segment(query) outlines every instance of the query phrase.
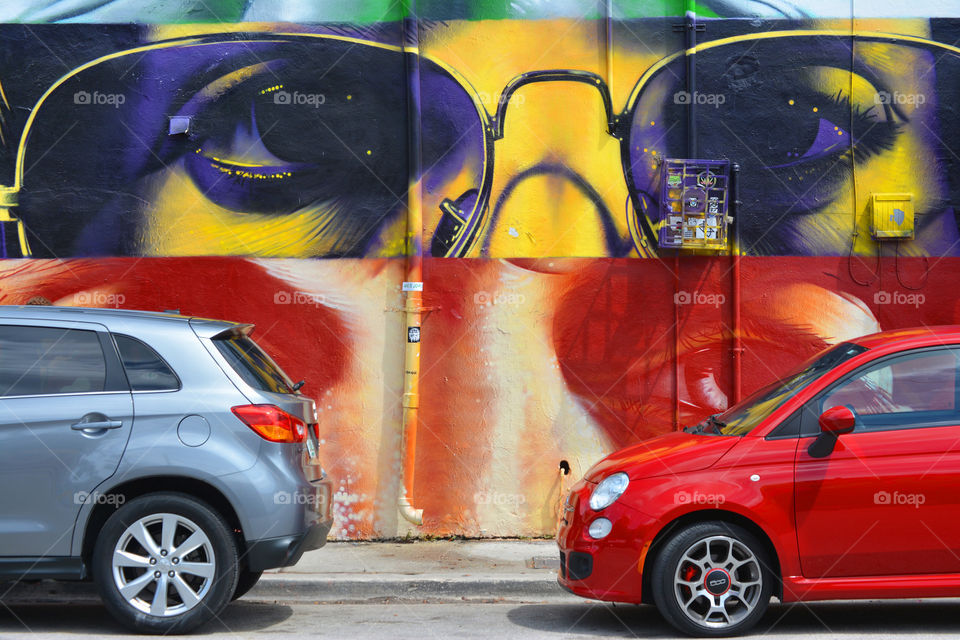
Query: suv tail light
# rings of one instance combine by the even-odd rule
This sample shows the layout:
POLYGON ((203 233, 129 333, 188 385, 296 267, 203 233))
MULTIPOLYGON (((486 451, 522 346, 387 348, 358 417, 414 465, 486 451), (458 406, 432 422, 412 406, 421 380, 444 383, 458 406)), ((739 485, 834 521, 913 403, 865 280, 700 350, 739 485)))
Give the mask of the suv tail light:
POLYGON ((233 413, 259 435, 268 441, 282 443, 295 443, 304 442, 306 435, 306 425, 302 421, 274 405, 257 404, 259 405, 240 405, 232 408, 233 413))

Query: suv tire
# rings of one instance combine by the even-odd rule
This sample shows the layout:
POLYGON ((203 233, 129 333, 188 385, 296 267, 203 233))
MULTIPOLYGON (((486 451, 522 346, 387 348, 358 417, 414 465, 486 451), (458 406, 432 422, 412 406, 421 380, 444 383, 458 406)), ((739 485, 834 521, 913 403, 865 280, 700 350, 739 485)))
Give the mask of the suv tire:
POLYGON ((251 571, 244 569, 239 572, 237 584, 231 600, 236 600, 240 598, 252 589, 256 584, 262 575, 263 571, 251 571))
POLYGON ((235 539, 223 517, 204 503, 185 494, 175 493, 156 493, 139 497, 120 507, 106 522, 98 535, 93 558, 94 579, 106 608, 124 626, 141 633, 164 634, 186 633, 217 616, 229 602, 236 589, 238 576, 238 557, 235 539))

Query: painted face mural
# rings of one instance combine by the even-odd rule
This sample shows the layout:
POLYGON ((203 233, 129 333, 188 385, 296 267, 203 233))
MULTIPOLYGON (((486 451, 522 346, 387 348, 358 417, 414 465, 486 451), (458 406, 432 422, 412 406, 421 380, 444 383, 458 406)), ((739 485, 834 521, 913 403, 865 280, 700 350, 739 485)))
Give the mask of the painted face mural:
MULTIPOLYGON (((792 255, 872 252, 867 217, 871 193, 911 192, 918 226, 906 254, 955 254, 959 237, 951 203, 956 176, 949 152, 954 139, 951 72, 960 67, 960 49, 929 38, 827 28, 784 28, 737 33, 750 24, 719 23, 696 52, 696 89, 689 93, 689 57, 660 41, 655 55, 647 44, 660 25, 623 23, 610 26, 609 45, 615 76, 575 67, 538 70, 543 61, 518 46, 509 75, 481 70, 463 59, 461 40, 505 36, 486 23, 424 28, 420 51, 402 47, 401 23, 357 35, 333 33, 289 34, 243 32, 149 41, 128 29, 110 29, 116 46, 57 77, 55 67, 45 80, 14 75, 2 79, 14 112, 36 105, 21 129, 6 128, 17 215, 27 229, 20 253, 36 257, 83 255, 249 255, 303 257, 401 256, 411 184, 422 197, 424 251, 433 256, 652 256, 663 252, 659 230, 670 216, 660 193, 664 159, 695 155, 739 164, 739 247, 746 254, 792 255), (619 154, 619 177, 597 178, 570 154, 581 152, 596 144, 586 164, 606 166, 619 154), (584 107, 572 129, 555 107, 558 103, 584 107)), ((555 36, 556 26, 526 27, 531 45, 555 36)), ((79 42, 90 35, 86 27, 67 34, 79 42)), ((7 239, 7 254, 17 256, 17 246, 7 239)), ((576 51, 560 57, 583 63, 576 51)))
MULTIPOLYGON (((299 3, 301 13, 271 15, 263 2, 205 4, 238 23, 221 24, 198 7, 200 24, 144 24, 123 12, 123 2, 89 3, 92 24, 0 25, 0 248, 0 268, 0 304, 19 304, 40 295, 56 304, 161 309, 256 323, 256 337, 320 406, 325 467, 337 480, 335 537, 366 538, 404 533, 395 505, 404 463, 400 451, 406 330, 403 319, 408 240, 424 253, 419 418, 412 503, 426 512, 420 534, 549 535, 563 487, 609 451, 717 414, 828 345, 881 329, 956 322, 958 135, 958 23, 954 18, 893 19, 838 16, 816 8, 741 2, 706 2, 692 85, 677 16, 644 17, 631 3, 612 3, 610 20, 567 3, 520 0, 510 5, 531 19, 464 19, 457 8, 481 3, 435 3, 417 25, 365 3, 299 3), (714 254, 664 248, 664 162, 681 158, 739 165, 737 232, 714 254), (881 244, 870 236, 874 194, 911 194, 915 237, 881 244), (408 206, 420 202, 423 229, 407 229, 408 206), (557 472, 562 459, 573 469, 566 479, 557 472)), ((37 15, 37 2, 6 19, 37 15)), ((709 197, 708 175, 696 187, 709 197)))

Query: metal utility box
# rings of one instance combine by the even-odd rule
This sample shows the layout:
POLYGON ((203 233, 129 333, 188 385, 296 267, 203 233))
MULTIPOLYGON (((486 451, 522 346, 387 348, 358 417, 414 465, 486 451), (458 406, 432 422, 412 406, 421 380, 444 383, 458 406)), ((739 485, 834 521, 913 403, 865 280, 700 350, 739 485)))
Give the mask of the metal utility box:
POLYGON ((915 216, 912 193, 875 193, 871 195, 872 203, 872 219, 871 234, 876 240, 914 238, 915 216))
POLYGON ((722 250, 727 248, 727 220, 729 204, 730 162, 725 160, 664 159, 662 164, 660 202, 661 207, 658 234, 659 247, 693 249, 722 250))

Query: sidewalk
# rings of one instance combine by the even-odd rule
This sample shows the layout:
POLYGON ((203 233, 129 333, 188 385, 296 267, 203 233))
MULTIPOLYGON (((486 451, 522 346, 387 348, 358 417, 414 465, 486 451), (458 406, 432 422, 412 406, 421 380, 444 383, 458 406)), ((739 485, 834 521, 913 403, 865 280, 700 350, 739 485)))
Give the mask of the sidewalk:
MULTIPOLYGON (((247 601, 302 603, 350 603, 388 601, 445 602, 467 600, 486 601, 576 599, 559 588, 556 579, 560 557, 554 540, 441 540, 404 543, 388 542, 329 542, 325 547, 308 553, 293 567, 265 572, 256 586, 243 599, 247 601)), ((56 582, 45 580, 21 584, 0 583, 0 599, 4 604, 25 603, 96 603, 99 599, 93 583, 56 582)))
POLYGON ((435 601, 470 599, 537 599, 562 597, 566 594, 555 582, 560 560, 554 540, 442 540, 405 543, 383 542, 330 542, 324 548, 305 554, 296 566, 266 572, 247 599, 321 602, 362 601, 374 599, 405 599, 435 601))

